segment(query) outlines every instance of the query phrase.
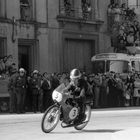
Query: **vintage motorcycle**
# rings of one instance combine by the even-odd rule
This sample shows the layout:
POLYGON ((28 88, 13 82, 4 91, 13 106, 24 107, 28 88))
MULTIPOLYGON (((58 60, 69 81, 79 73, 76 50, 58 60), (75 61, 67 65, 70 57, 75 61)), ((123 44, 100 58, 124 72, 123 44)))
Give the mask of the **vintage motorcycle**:
POLYGON ((88 99, 84 105, 84 110, 85 114, 84 119, 83 117, 81 121, 80 118, 80 108, 76 101, 74 101, 71 94, 69 93, 63 93, 65 86, 66 85, 62 84, 60 86, 53 91, 52 96, 53 101, 55 102, 54 105, 50 106, 45 112, 42 119, 41 126, 43 132, 48 133, 55 129, 55 128, 60 120, 62 128, 73 127, 77 130, 82 130, 88 123, 90 119, 91 115, 91 103, 93 103, 89 100, 88 99))

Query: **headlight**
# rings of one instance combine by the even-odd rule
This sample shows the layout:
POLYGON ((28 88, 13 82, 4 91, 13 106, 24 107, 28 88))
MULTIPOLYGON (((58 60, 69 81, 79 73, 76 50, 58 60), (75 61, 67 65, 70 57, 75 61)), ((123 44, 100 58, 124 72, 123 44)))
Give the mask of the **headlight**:
POLYGON ((58 102, 61 102, 62 100, 62 94, 59 92, 55 90, 54 90, 52 94, 52 99, 58 102))

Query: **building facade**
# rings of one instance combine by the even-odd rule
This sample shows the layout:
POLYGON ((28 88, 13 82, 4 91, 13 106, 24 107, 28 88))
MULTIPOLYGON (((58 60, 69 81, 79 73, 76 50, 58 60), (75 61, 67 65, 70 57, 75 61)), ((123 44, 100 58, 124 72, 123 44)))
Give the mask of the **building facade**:
POLYGON ((29 74, 32 70, 37 69, 43 72, 59 72, 68 71, 74 67, 78 67, 82 70, 89 72, 92 72, 92 66, 90 60, 93 55, 97 53, 103 52, 107 52, 112 51, 110 35, 108 31, 107 22, 107 9, 108 5, 112 2, 116 2, 121 4, 125 2, 130 6, 136 8, 137 13, 139 13, 139 0, 132 1, 132 0, 70 0, 0 0, 0 57, 12 55, 13 61, 18 67, 22 67, 26 69, 29 74))
POLYGON ((46 48, 47 44, 46 39, 48 37, 47 30, 47 8, 46 0, 41 0, 41 2, 33 0, 24 0, 11 0, 13 1, 7 0, 0 0, 0 51, 1 59, 2 57, 12 55, 13 59, 13 62, 16 63, 17 67, 22 67, 26 69, 27 71, 31 72, 31 70, 35 69, 39 69, 39 63, 40 50, 42 50, 42 48, 46 48))
POLYGON ((74 67, 78 67, 82 70, 91 72, 92 70, 90 59, 95 53, 102 52, 106 51, 110 45, 110 41, 109 36, 107 33, 106 20, 106 12, 107 6, 110 0, 103 1, 101 0, 37 0, 0 0, 0 57, 12 55, 14 63, 16 63, 17 67, 24 67, 29 73, 36 68, 42 72, 59 72, 68 71, 74 67))
POLYGON ((49 42, 49 46, 50 52, 55 52, 51 55, 55 57, 50 57, 47 59, 51 59, 49 65, 50 63, 53 67, 49 70, 52 71, 68 71, 72 69, 73 68, 77 67, 82 70, 88 72, 92 72, 92 70, 91 57, 96 53, 103 52, 107 50, 110 45, 110 38, 107 33, 106 14, 104 11, 106 11, 107 7, 109 1, 95 0, 51 0, 48 5, 52 6, 48 10, 48 16, 49 42))

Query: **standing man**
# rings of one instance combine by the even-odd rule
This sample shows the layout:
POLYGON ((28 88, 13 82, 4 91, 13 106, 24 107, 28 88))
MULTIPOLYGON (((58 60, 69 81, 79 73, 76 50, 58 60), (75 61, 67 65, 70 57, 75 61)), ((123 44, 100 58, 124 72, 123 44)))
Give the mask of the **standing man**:
POLYGON ((109 107, 116 107, 117 105, 117 98, 116 85, 117 84, 114 78, 115 73, 111 71, 110 74, 108 82, 109 93, 108 94, 108 103, 109 107))
POLYGON ((47 73, 44 73, 43 75, 43 79, 42 88, 44 96, 44 102, 43 100, 44 104, 44 110, 45 110, 51 106, 53 104, 52 95, 53 90, 52 83, 51 75, 47 73))
POLYGON ((12 70, 11 68, 10 75, 10 76, 8 84, 8 90, 10 97, 9 105, 10 111, 10 113, 15 113, 16 111, 16 98, 15 87, 14 82, 18 74, 16 69, 14 67, 12 70))
POLYGON ((94 100, 95 98, 94 102, 95 102, 94 106, 95 108, 99 108, 100 106, 100 90, 102 82, 102 79, 100 74, 96 74, 94 77, 93 81, 94 85, 94 100))
POLYGON ((21 68, 19 69, 19 73, 17 77, 16 78, 15 83, 15 87, 17 102, 17 113, 19 114, 20 113, 24 113, 25 112, 24 108, 26 93, 27 82, 26 79, 26 74, 25 69, 21 68))
POLYGON ((39 71, 38 70, 34 70, 33 73, 32 77, 30 83, 31 81, 30 86, 31 84, 32 98, 32 108, 34 113, 36 113, 37 112, 40 105, 41 100, 39 103, 39 100, 41 92, 41 77, 39 75, 39 71))

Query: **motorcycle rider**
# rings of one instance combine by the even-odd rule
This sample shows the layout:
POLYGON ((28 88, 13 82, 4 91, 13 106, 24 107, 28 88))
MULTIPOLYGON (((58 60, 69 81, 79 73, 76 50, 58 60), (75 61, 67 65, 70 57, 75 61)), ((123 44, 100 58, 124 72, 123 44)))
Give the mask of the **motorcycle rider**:
POLYGON ((86 100, 86 93, 88 89, 88 85, 86 81, 82 78, 82 74, 81 74, 80 70, 76 69, 73 69, 70 73, 70 80, 71 80, 69 85, 68 85, 66 89, 73 95, 73 99, 77 102, 80 108, 80 114, 79 112, 80 116, 79 114, 78 122, 75 123, 79 123, 79 121, 83 121, 85 118, 85 108, 84 104, 86 100))

